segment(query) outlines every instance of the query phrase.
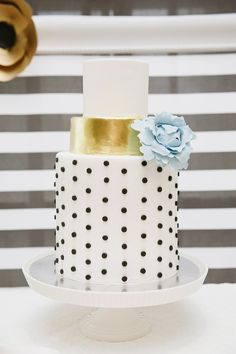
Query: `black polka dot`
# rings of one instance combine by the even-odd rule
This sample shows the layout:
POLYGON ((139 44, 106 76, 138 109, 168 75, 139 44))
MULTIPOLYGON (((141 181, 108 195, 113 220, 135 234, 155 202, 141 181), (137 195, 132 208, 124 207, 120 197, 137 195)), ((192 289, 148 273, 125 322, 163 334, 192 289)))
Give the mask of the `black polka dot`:
POLYGON ((175 187, 177 190, 178 186, 178 183, 175 183, 175 187))
POLYGON ((178 201, 175 201, 175 205, 177 206, 178 205, 178 201))
POLYGON ((72 272, 75 272, 76 271, 76 267, 74 266, 72 266, 71 269, 72 272))
POLYGON ((141 254, 142 257, 145 257, 146 256, 146 252, 144 251, 142 251, 141 254))
POLYGON ((58 173, 56 173, 55 176, 55 178, 58 178, 58 173))
POLYGON ((101 255, 103 259, 107 258, 107 253, 102 253, 102 255, 101 255))
POLYGON ((53 185, 54 185, 55 188, 56 186, 56 182, 55 181, 53 185))
POLYGON ((107 270, 106 269, 102 269, 101 272, 104 276, 105 275, 107 274, 107 270))
POLYGON ((91 230, 91 225, 86 225, 86 230, 91 230))
POLYGON ((125 226, 124 225, 121 229, 121 230, 123 233, 127 232, 127 227, 125 226))
POLYGON ((142 239, 146 239, 147 236, 146 233, 142 233, 141 236, 142 239))
POLYGON ((65 227, 65 222, 61 222, 61 226, 64 227, 65 227))
POLYGON ((169 263, 169 267, 172 268, 173 266, 173 265, 170 261, 169 263))
POLYGON ((173 250, 173 246, 171 244, 169 247, 170 252, 171 251, 173 250))
POLYGON ((127 212, 127 208, 123 207, 121 210, 122 213, 126 213, 127 212))
POLYGON ((91 168, 87 168, 86 172, 89 174, 93 173, 92 172, 92 169, 91 168))
POLYGON ((60 274, 64 274, 64 270, 62 269, 60 269, 60 274))
POLYGON ((123 243, 125 244, 122 244, 122 249, 127 249, 127 244, 123 243))
POLYGON ((170 210, 168 214, 170 215, 168 216, 170 216, 174 215, 173 214, 172 210, 171 212, 170 210))
POLYGON ((157 259, 158 262, 162 262, 162 257, 160 255, 157 259))
POLYGON ((101 200, 105 203, 109 202, 108 201, 108 198, 106 197, 105 197, 101 200))
POLYGON ((128 280, 126 276, 123 276, 122 279, 123 282, 127 282, 127 280, 128 280))
POLYGON ((160 205, 157 207, 158 211, 162 211, 163 209, 164 208, 160 205))
POLYGON ((145 215, 141 215, 141 220, 143 220, 143 221, 147 219, 147 216, 145 215))
POLYGON ((75 183, 77 181, 77 177, 76 176, 72 176, 74 177, 72 178, 75 183))
POLYGON ((73 160, 72 163, 73 165, 77 165, 77 160, 73 160))
POLYGON ((59 231, 59 226, 58 227, 57 225, 56 230, 59 231))
POLYGON ((122 266, 125 267, 127 266, 127 261, 122 261, 122 266))
POLYGON ((61 172, 65 172, 65 168, 63 167, 61 167, 61 172))
POLYGON ((176 268, 176 270, 179 270, 179 265, 177 265, 176 268))
POLYGON ((160 167, 157 167, 157 171, 160 172, 164 171, 163 170, 162 167, 158 166, 160 167))
POLYGON ((157 272, 157 277, 160 278, 162 277, 162 273, 160 271, 158 274, 157 272))
POLYGON ((72 216, 72 218, 77 218, 77 214, 75 213, 73 213, 72 216))
POLYGON ((145 274, 146 273, 146 269, 145 268, 141 268, 140 271, 140 273, 145 274))
POLYGON ((163 243, 163 242, 160 238, 157 242, 158 245, 162 245, 163 243))
POLYGON ((59 209, 57 207, 56 209, 56 213, 59 213, 59 209))
POLYGON ((86 193, 89 194, 91 193, 91 189, 90 188, 86 188, 86 193))
POLYGON ((123 188, 122 191, 123 194, 127 194, 127 189, 125 188, 123 188))
POLYGON ((105 242, 106 241, 108 240, 108 236, 107 235, 103 235, 102 238, 105 242))
POLYGON ((108 162, 107 160, 103 162, 104 166, 109 166, 109 160, 108 162))
POLYGON ((158 187, 157 190, 158 192, 162 192, 162 187, 158 187))
POLYGON ((73 238, 77 236, 76 232, 72 232, 71 235, 73 238))
POLYGON ((142 183, 146 184, 148 181, 149 180, 145 177, 143 178, 142 179, 142 183))
POLYGON ((178 176, 180 176, 180 172, 178 172, 178 176))
POLYGON ((57 157, 55 161, 58 162, 58 158, 57 157))
POLYGON ((178 217, 176 216, 175 218, 175 222, 177 222, 178 221, 178 217))
POLYGON ((122 174, 126 174, 127 173, 127 169, 123 168, 121 171, 122 174))
POLYGON ((175 237, 178 238, 178 233, 175 233, 175 237))
POLYGON ((142 166, 147 166, 147 160, 146 162, 145 160, 141 162, 142 166))
POLYGON ((86 213, 90 213, 91 212, 91 208, 89 207, 86 208, 86 213))
POLYGON ((76 253, 76 249, 72 249, 71 252, 74 256, 76 253))
POLYGON ((91 260, 90 259, 86 259, 85 262, 88 266, 89 265, 91 264, 91 260))
POLYGON ((87 274, 85 277, 86 280, 90 280, 91 279, 91 275, 87 274))
POLYGON ((57 241, 56 246, 59 247, 59 242, 58 243, 57 241))
POLYGON ((158 223, 158 225, 157 225, 159 229, 162 229, 163 228, 163 224, 162 223, 158 223))
POLYGON ((61 209, 65 210, 65 205, 63 203, 61 206, 61 209))
POLYGON ((168 181, 172 181, 172 176, 169 176, 168 179, 168 181))
POLYGON ((177 251, 176 249, 175 254, 178 255, 178 250, 177 251))
POLYGON ((147 202, 147 198, 145 197, 144 197, 141 199, 142 203, 146 203, 147 202))
POLYGON ((63 185, 61 188, 61 191, 65 191, 65 187, 63 185))
POLYGON ((56 196, 60 195, 59 194, 58 190, 57 192, 56 190, 56 196))
POLYGON ((105 183, 109 183, 109 178, 107 177, 105 177, 104 180, 105 183))
POLYGON ((169 199, 172 199, 173 197, 172 193, 171 195, 170 193, 168 196, 169 199))
POLYGON ((64 255, 61 255, 61 260, 64 260, 64 255))
POLYGON ((103 216, 102 219, 102 221, 107 222, 108 221, 108 217, 107 216, 103 216))
POLYGON ((173 233, 173 230, 170 226, 169 231, 169 233, 173 233))
POLYGON ((56 220, 56 215, 54 215, 54 220, 56 220))
POLYGON ((72 198, 73 201, 76 201, 77 199, 76 195, 73 195, 72 198))
POLYGON ((85 247, 88 249, 91 248, 91 244, 90 243, 86 243, 85 247))

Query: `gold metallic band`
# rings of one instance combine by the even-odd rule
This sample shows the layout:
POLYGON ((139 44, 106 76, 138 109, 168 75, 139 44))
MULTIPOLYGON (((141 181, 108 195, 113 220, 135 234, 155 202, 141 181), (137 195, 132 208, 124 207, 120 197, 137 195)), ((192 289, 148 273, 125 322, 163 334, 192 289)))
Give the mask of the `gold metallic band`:
POLYGON ((139 148, 140 148, 140 143, 137 136, 138 132, 132 129, 130 125, 134 122, 135 119, 127 118, 118 119, 116 118, 93 118, 73 117, 71 121, 70 151, 73 153, 82 154, 100 154, 123 155, 141 155, 139 148))

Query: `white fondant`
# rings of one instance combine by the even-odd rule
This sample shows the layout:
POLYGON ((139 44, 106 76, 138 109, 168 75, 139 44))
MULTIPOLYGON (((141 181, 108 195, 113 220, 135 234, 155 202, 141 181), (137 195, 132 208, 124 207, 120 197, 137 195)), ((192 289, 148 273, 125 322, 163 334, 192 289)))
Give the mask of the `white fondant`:
POLYGON ((56 253, 58 260, 56 267, 58 274, 63 269, 63 276, 68 278, 85 281, 87 275, 91 276, 89 282, 103 284, 111 284, 122 283, 122 277, 127 277, 127 284, 140 283, 148 283, 158 280, 157 274, 162 272, 162 279, 170 277, 176 273, 178 262, 177 247, 177 223, 175 219, 177 215, 177 172, 168 167, 158 173, 155 161, 147 162, 146 166, 142 165, 143 157, 139 156, 78 155, 67 152, 57 153, 56 174, 56 206, 57 210, 56 221, 59 229, 56 233, 57 246, 56 253), (142 197, 148 198, 146 204, 141 201, 142 197), (121 208, 128 208, 126 213, 121 212, 121 208), (127 233, 121 230, 123 226, 127 227, 127 233), (104 161, 109 161, 109 166, 104 166, 104 161), (123 188, 127 188, 127 194, 122 193, 123 188), (127 249, 122 249, 122 244, 127 244, 127 249), (123 261, 127 261, 127 267, 122 266, 123 261), (102 221, 103 216, 107 217, 109 221, 102 221), (144 232, 148 236, 145 238, 140 237, 144 232), (109 178, 109 182, 105 183, 103 178, 109 178), (104 197, 108 198, 108 203, 103 202, 104 197), (87 213, 85 208, 91 208, 91 212, 87 213), (103 269, 107 270, 107 274, 101 274, 103 269), (146 215, 146 220, 141 219, 141 215, 146 215), (86 248, 87 243, 91 243, 91 248, 86 248), (90 260, 92 264, 86 264, 86 259, 90 260), (123 174, 121 169, 126 169, 127 173, 123 174), (86 192, 87 187, 91 189, 91 193, 86 192), (90 225, 91 229, 87 230, 85 225, 90 225), (108 236, 108 240, 103 239, 104 234, 108 236), (157 240, 162 240, 163 244, 159 245, 157 240), (162 257, 162 261, 158 262, 157 257, 162 257), (72 272, 71 267, 76 267, 76 271, 72 272), (139 271, 143 268, 146 272, 144 274, 139 271), (143 183, 143 178, 147 178, 147 183, 143 183), (157 209, 159 205, 163 207, 161 211, 157 209), (72 232, 76 232, 76 237, 72 237, 72 232), (77 214, 76 218, 71 217, 73 213, 77 214), (106 258, 101 257, 103 253, 107 254, 106 258), (157 192, 159 187, 163 188, 161 192, 157 192), (74 194, 78 200, 71 199, 74 194), (76 165, 72 164, 74 160, 78 161, 76 165), (77 181, 73 181, 73 176, 77 177, 77 181), (162 224, 163 228, 158 228, 158 224, 162 224), (76 254, 72 254, 72 249, 76 250, 76 254), (146 256, 142 256, 141 252, 146 252, 146 256), (61 209, 64 204, 66 209, 61 209), (168 267, 171 262, 173 267, 168 267), (173 212, 171 217, 169 211, 173 212), (60 258, 64 255, 64 260, 60 258), (170 193, 173 197, 169 198, 170 193))
POLYGON ((119 117, 131 117, 142 118, 146 116, 148 112, 148 64, 140 61, 107 59, 103 60, 102 59, 86 61, 83 65, 83 81, 84 103, 84 117, 110 117, 114 118, 119 117))

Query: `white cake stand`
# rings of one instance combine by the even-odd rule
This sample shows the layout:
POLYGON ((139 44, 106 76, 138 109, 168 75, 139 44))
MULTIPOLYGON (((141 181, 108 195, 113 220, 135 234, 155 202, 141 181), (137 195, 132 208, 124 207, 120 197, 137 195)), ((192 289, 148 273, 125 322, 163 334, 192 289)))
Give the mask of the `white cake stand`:
POLYGON ((86 336, 96 340, 114 342, 118 342, 136 339, 141 337, 148 333, 152 328, 141 312, 133 309, 148 306, 159 305, 177 301, 182 299, 190 295, 200 288, 207 274, 207 267, 198 260, 188 256, 180 255, 180 267, 178 275, 163 281, 158 280, 157 282, 150 284, 142 284, 133 286, 127 285, 101 285, 79 282, 67 279, 63 279, 55 273, 53 264, 54 254, 45 254, 32 259, 24 265, 23 270, 25 276, 30 287, 39 293, 49 298, 77 305, 100 308, 83 318, 80 322, 79 326, 82 333, 86 336))

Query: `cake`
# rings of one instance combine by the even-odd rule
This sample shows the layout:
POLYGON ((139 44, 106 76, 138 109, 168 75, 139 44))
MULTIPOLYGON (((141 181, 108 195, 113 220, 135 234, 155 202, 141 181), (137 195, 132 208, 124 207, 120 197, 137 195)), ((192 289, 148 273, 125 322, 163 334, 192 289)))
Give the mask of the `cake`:
POLYGON ((91 284, 140 284, 151 283, 174 276, 179 268, 178 235, 178 171, 181 164, 186 168, 190 150, 190 141, 194 135, 181 117, 171 116, 166 113, 152 117, 152 121, 147 117, 148 95, 148 64, 136 61, 106 59, 85 61, 83 76, 84 100, 84 117, 72 117, 71 124, 70 151, 57 153, 55 167, 56 212, 55 217, 56 223, 55 268, 58 276, 91 284), (157 125, 159 140, 158 147, 152 137, 155 120, 162 123, 157 125), (174 125, 170 124, 168 119, 172 119, 174 125))

